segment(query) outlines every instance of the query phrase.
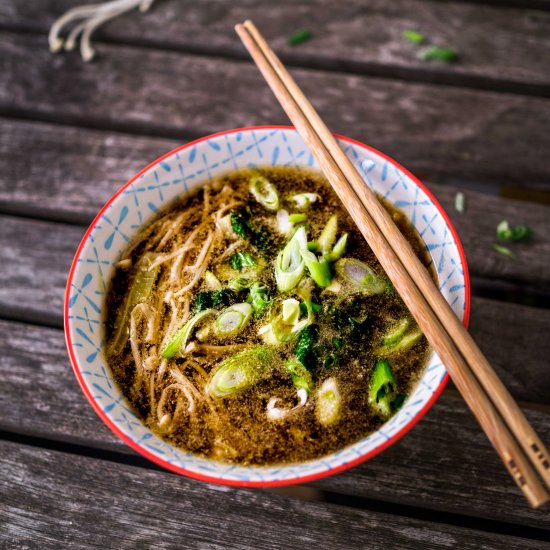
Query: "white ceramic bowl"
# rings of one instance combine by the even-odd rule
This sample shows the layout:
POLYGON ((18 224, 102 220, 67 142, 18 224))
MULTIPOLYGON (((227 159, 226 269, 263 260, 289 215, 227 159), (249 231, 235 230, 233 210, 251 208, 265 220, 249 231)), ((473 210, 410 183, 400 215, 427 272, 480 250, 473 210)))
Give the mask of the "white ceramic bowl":
MULTIPOLYGON (((316 163, 294 128, 269 126, 229 130, 194 141, 167 154, 151 164, 126 183, 103 207, 89 228, 79 246, 69 274, 65 299, 65 331, 69 355, 77 379, 95 411, 108 426, 131 447, 158 464, 176 472, 206 481, 242 486, 281 485, 308 481, 344 470, 375 455, 397 440, 420 419, 441 392, 447 380, 447 374, 438 357, 433 354, 422 378, 399 412, 377 431, 336 453, 305 463, 267 467, 243 467, 207 460, 179 450, 155 435, 138 419, 116 385, 102 355, 103 337, 102 317, 106 287, 113 271, 113 266, 131 235, 166 205, 212 179, 238 168, 271 165, 302 166, 316 168, 316 163)), ((418 180, 387 156, 363 144, 338 135, 339 143, 365 179, 365 183, 404 211, 422 236, 437 270, 441 291, 459 318, 467 323, 469 308, 469 284, 464 253, 455 231, 441 206, 418 180)))

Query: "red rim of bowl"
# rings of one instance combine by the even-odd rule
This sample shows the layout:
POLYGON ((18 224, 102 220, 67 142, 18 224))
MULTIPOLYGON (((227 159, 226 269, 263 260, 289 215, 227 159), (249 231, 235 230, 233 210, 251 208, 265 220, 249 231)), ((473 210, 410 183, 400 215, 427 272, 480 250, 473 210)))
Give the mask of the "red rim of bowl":
MULTIPOLYGON (((295 127, 284 125, 268 125, 238 128, 219 132, 198 139, 176 148, 155 160, 135 175, 112 196, 98 213, 84 235, 78 247, 70 269, 66 287, 64 305, 64 324, 67 349, 73 370, 82 390, 94 410, 105 424, 121 439, 133 449, 155 463, 169 470, 201 481, 239 487, 257 487, 280 486, 308 482, 342 472, 372 458, 397 441, 416 425, 437 399, 447 384, 450 375, 445 374, 438 387, 424 407, 395 434, 376 448, 345 464, 313 474, 275 481, 261 481, 231 480, 200 474, 169 463, 150 452, 129 438, 101 409, 88 388, 78 367, 77 359, 74 353, 69 329, 68 306, 72 281, 82 249, 87 241, 91 232, 105 212, 119 195, 143 174, 166 158, 204 141, 221 136, 239 132, 261 130, 289 130, 296 131, 295 127)), ((461 261, 464 279, 465 301, 463 323, 467 328, 470 314, 470 282, 468 268, 462 244, 454 227, 446 212, 425 185, 410 172, 388 156, 362 142, 334 133, 336 138, 370 151, 380 156, 407 175, 411 180, 425 192, 442 216, 450 230, 457 247, 461 261)))

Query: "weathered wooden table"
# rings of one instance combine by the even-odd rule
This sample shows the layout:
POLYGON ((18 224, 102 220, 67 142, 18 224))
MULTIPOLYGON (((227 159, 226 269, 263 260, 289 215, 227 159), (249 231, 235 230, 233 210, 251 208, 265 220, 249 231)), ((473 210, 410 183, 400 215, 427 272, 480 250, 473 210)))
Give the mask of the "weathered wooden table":
POLYGON ((76 54, 55 56, 47 51, 46 32, 54 19, 77 2, 67 0, 2 0, 0 7, 0 517, 0 547, 5 548, 181 548, 433 548, 542 548, 550 538, 550 509, 534 511, 527 506, 451 383, 421 423, 393 447, 359 467, 309 486, 270 490, 241 490, 209 485, 162 471, 124 446, 97 418, 78 387, 67 358, 62 327, 62 297, 70 262, 87 224, 110 195, 135 172, 156 157, 187 140, 219 130, 246 125, 288 122, 235 36, 233 24, 250 16, 268 37, 333 130, 367 142, 389 154, 423 178, 450 213, 465 247, 473 282, 471 331, 546 443, 550 445, 550 87, 550 2, 543 0, 477 2, 401 0, 346 1, 159 0, 147 17, 134 13, 107 26, 97 37, 98 60, 86 66, 76 54), (417 60, 416 47, 402 39, 402 31, 418 28, 435 44, 452 46, 461 52, 460 63, 449 65, 417 60), (493 251, 496 225, 502 220, 527 224, 536 232, 532 242, 513 245, 515 260, 493 251), (311 29, 314 39, 291 49, 285 39, 297 28, 311 29), (466 211, 460 215, 452 206, 458 190, 466 193, 466 211))

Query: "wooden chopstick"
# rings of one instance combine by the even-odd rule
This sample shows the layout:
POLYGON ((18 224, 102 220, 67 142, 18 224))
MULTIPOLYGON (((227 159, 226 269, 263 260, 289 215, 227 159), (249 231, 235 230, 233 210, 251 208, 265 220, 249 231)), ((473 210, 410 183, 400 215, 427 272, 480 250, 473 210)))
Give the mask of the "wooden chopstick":
POLYGON ((237 25, 236 30, 268 83, 321 166, 325 174, 363 234, 434 349, 446 365, 455 383, 518 485, 533 506, 539 506, 548 500, 548 494, 542 486, 528 460, 532 461, 546 481, 550 479, 550 473, 544 465, 545 449, 533 430, 486 360, 447 304, 393 222, 336 142, 332 135, 274 53, 251 22, 247 21, 242 25, 237 25), (488 378, 490 382, 488 392, 497 391, 505 396, 495 400, 495 407, 480 385, 488 378), (508 428, 514 433, 526 451, 526 457, 514 440, 508 428), (470 362, 480 362, 483 367, 475 371, 470 362), (446 332, 447 323, 452 323, 453 331, 446 332), (455 339, 455 335, 466 352, 462 352, 455 339), (419 285, 415 284, 418 276, 423 283, 419 285), (505 415, 501 411, 502 407, 508 408, 505 415), (485 376, 487 369, 492 375, 485 376), (479 376, 479 382, 472 372, 479 376))

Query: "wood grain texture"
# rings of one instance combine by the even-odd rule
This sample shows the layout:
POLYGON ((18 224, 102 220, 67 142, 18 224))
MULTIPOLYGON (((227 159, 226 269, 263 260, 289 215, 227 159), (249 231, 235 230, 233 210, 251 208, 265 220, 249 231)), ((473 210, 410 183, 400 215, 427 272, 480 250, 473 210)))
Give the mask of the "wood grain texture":
MULTIPOLYGON (((404 0, 389 2, 382 0, 354 0, 339 4, 325 0, 304 1, 298 5, 291 0, 277 2, 248 0, 228 2, 209 0, 198 3, 187 0, 165 0, 158 4, 145 16, 136 12, 114 21, 98 32, 98 39, 190 51, 200 51, 241 57, 245 55, 233 30, 235 23, 251 18, 287 62, 309 66, 444 82, 491 86, 502 89, 505 84, 525 92, 550 93, 550 75, 543 55, 533 55, 534 51, 544 52, 550 47, 550 14, 524 9, 510 9, 451 2, 404 0), (456 48, 460 53, 460 62, 455 64, 427 63, 417 59, 418 48, 402 38, 403 30, 420 30, 431 43, 456 48), (310 30, 314 38, 298 47, 287 46, 287 37, 300 27, 310 30)), ((0 25, 46 32, 55 18, 75 4, 69 0, 35 0, 24 2, 9 0, 0 12, 0 25)))
MULTIPOLYGON (((132 47, 105 46, 105 57, 99 62, 87 65, 74 56, 53 56, 45 48, 45 37, 25 34, 3 33, 0 39, 0 68, 4 77, 0 83, 0 113, 107 128, 114 128, 174 138, 193 137, 224 129, 246 125, 288 123, 255 67, 249 63, 132 47)), ((536 184, 547 182, 550 170, 546 161, 546 152, 550 146, 550 103, 542 99, 396 81, 300 69, 292 72, 332 130, 365 141, 389 154, 419 175, 434 174, 462 178, 536 184)))
MULTIPOLYGON (((526 505, 463 402, 453 391, 447 390, 416 428, 395 445, 367 463, 335 477, 320 481, 315 485, 331 491, 436 510, 440 510, 550 529, 550 519, 544 510, 534 511, 526 505)), ((97 417, 85 399, 69 366, 62 330, 4 321, 0 321, 0 332, 4 337, 0 367, 3 390, 0 394, 0 430, 18 433, 98 448, 133 454, 97 417)), ((527 392, 539 383, 546 394, 544 379, 545 360, 535 362, 528 356, 521 361, 508 361, 506 369, 515 368, 514 372, 504 371, 500 373, 507 382, 528 373, 527 388, 510 387, 514 391, 527 392)), ((528 417, 545 441, 550 441, 550 412, 525 410, 528 417)), ((513 346, 501 344, 510 355, 513 346)))
POLYGON ((0 542, 5 549, 30 545, 45 548, 68 546, 82 548, 196 548, 200 549, 251 548, 264 549, 304 547, 339 548, 407 549, 419 545, 427 549, 447 547, 498 549, 506 545, 519 545, 523 548, 540 548, 540 542, 416 519, 316 502, 306 502, 258 490, 220 488, 165 473, 112 463, 102 460, 23 446, 15 443, 0 442, 0 486, 3 496, 0 506, 0 519, 4 527, 0 533, 0 542))

